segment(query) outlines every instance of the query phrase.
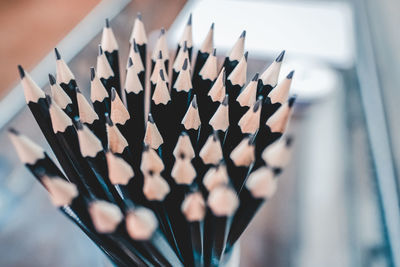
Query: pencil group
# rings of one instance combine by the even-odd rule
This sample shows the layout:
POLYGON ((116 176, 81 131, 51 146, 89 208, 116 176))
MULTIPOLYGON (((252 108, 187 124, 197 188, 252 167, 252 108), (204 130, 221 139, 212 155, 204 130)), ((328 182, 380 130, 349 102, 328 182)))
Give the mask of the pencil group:
POLYGON ((192 20, 191 14, 176 50, 171 54, 167 46, 167 32, 162 28, 151 57, 148 57, 147 38, 142 15, 137 14, 129 42, 130 48, 125 70, 119 70, 119 48, 110 23, 106 21, 98 51, 96 68, 90 68, 90 100, 86 99, 80 90, 73 74, 56 48, 56 77, 49 73, 51 95, 46 95, 22 67, 18 66, 27 104, 62 169, 35 143, 14 129, 10 129, 9 135, 20 159, 48 191, 52 202, 68 217, 118 266, 219 266, 228 261, 234 246, 262 204, 275 194, 279 174, 288 162, 292 137, 285 134, 296 97, 288 95, 294 72, 289 72, 279 84, 278 79, 285 52, 283 51, 261 75, 256 74, 247 82, 248 53, 245 49, 246 31, 243 31, 224 60, 222 68, 218 68, 218 55, 213 43, 214 27, 213 23, 196 55, 193 59, 192 20), (150 102, 146 104, 145 91, 150 91, 150 102), (150 79, 150 88, 146 87, 146 71, 150 79), (125 71, 126 79, 121 83, 121 71, 125 71), (145 105, 150 105, 150 113, 145 113, 145 105), (168 72, 171 63, 172 71, 168 72))

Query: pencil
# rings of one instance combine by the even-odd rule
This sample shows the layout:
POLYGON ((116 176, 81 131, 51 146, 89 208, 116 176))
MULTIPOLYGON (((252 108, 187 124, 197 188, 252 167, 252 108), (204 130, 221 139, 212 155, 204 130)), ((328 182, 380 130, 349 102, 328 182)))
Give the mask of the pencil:
POLYGON ((158 56, 155 63, 152 73, 150 77, 150 89, 151 87, 150 93, 151 97, 154 93, 154 91, 160 75, 161 70, 163 73, 164 80, 166 81, 168 88, 168 80, 166 68, 164 62, 163 55, 164 55, 162 51, 159 51, 158 56))
POLYGON ((226 135, 228 130, 229 125, 229 97, 227 94, 224 99, 221 103, 216 111, 209 121, 209 125, 211 125, 212 129, 217 132, 218 136, 221 141, 222 145, 224 145, 226 135))
POLYGON ((193 48, 192 31, 192 14, 190 14, 188 20, 186 24, 180 40, 178 43, 178 46, 176 51, 176 55, 175 59, 177 57, 182 47, 183 48, 185 46, 185 42, 188 52, 189 63, 190 62, 192 62, 192 52, 193 48))
POLYGON ((269 93, 276 85, 278 81, 280 71, 282 63, 284 58, 285 52, 285 50, 283 50, 267 69, 264 71, 260 77, 258 84, 257 92, 257 96, 263 95, 265 98, 269 93))
POLYGON ((185 60, 187 60, 188 61, 187 66, 191 67, 190 66, 190 63, 187 45, 186 46, 186 42, 185 41, 182 48, 179 52, 176 57, 172 67, 172 73, 171 84, 174 85, 183 66, 185 60))
POLYGON ((296 98, 296 96, 291 96, 289 100, 282 105, 267 121, 265 124, 261 125, 256 137, 256 160, 253 166, 252 165, 252 170, 255 170, 263 164, 261 157, 262 151, 269 145, 280 138, 286 130, 292 111, 296 98))
POLYGON ((98 183, 100 183, 104 191, 107 195, 107 200, 113 203, 117 203, 119 207, 124 207, 124 202, 122 197, 111 183, 108 176, 108 171, 106 161, 105 153, 101 144, 100 140, 77 118, 74 119, 74 124, 77 129, 78 138, 79 142, 79 147, 82 157, 85 158, 91 169, 93 169, 96 175, 98 183))
MULTIPOLYGON (((129 61, 130 64, 127 71, 124 89, 125 95, 126 95, 127 107, 130 117, 132 120, 132 128, 135 129, 135 134, 134 138, 133 151, 142 151, 142 141, 144 136, 145 130, 145 116, 144 112, 145 108, 144 94, 144 89, 143 85, 140 80, 140 75, 144 73, 144 69, 137 69, 134 64, 131 57, 129 61)), ((136 58, 136 62, 140 63, 140 58, 136 58)))
POLYGON ((119 246, 120 250, 122 250, 128 257, 132 259, 133 263, 138 266, 148 266, 149 264, 148 257, 145 253, 144 255, 143 252, 136 243, 132 242, 126 231, 125 226, 124 218, 122 213, 119 207, 112 203, 106 201, 100 200, 92 200, 87 202, 87 209, 95 229, 99 233, 112 241, 119 246))
POLYGON ((78 179, 79 175, 76 169, 54 134, 51 122, 48 104, 44 93, 32 79, 28 73, 19 65, 18 68, 24 92, 25 100, 31 112, 43 134, 45 138, 49 144, 61 166, 66 173, 68 177, 71 177, 71 179, 78 179))
POLYGON ((93 107, 99 118, 103 123, 105 123, 105 119, 104 114, 110 112, 110 97, 108 92, 104 86, 100 79, 97 75, 95 70, 92 66, 90 69, 91 76, 90 89, 90 97, 93 107))
POLYGON ((76 89, 77 85, 74 74, 72 72, 66 63, 62 58, 57 48, 54 49, 55 52, 56 60, 56 80, 57 82, 68 95, 70 98, 73 104, 72 116, 77 116, 78 114, 78 109, 76 95, 76 89))
POLYGON ((79 114, 80 119, 84 124, 88 126, 91 131, 97 136, 102 143, 103 147, 106 147, 107 142, 106 127, 104 121, 100 120, 99 116, 98 116, 93 107, 92 107, 84 96, 79 89, 79 88, 76 89, 77 93, 77 98, 79 114))
POLYGON ((267 97, 265 97, 262 107, 261 117, 260 124, 263 125, 267 120, 278 108, 282 106, 283 103, 287 101, 288 98, 291 85, 293 79, 294 71, 291 71, 281 82, 268 93, 267 97))
POLYGON ((226 87, 226 91, 229 96, 229 104, 231 108, 229 113, 230 121, 231 126, 237 123, 240 118, 237 111, 240 110, 238 101, 236 101, 246 81, 247 75, 247 61, 248 53, 246 52, 241 59, 237 65, 227 78, 226 87))
POLYGON ((190 232, 190 237, 193 256, 194 262, 194 266, 197 267, 203 266, 203 241, 204 227, 205 207, 206 205, 202 195, 199 191, 195 190, 186 195, 184 200, 181 206, 181 210, 189 224, 190 232))
POLYGON ((227 78, 229 76, 241 59, 243 57, 244 53, 244 48, 246 33, 246 31, 243 31, 234 45, 228 54, 225 58, 223 65, 226 71, 227 78))
POLYGON ((218 132, 214 131, 208 138, 206 142, 202 147, 199 152, 198 157, 195 163, 196 164, 197 176, 196 180, 198 185, 204 190, 203 185, 203 180, 204 176, 208 169, 219 164, 223 159, 223 155, 221 143, 218 136, 218 132))
MULTIPOLYGON (((197 80, 194 81, 195 86, 195 92, 198 96, 199 104, 205 110, 201 113, 205 115, 202 116, 202 121, 206 122, 210 119, 209 114, 212 112, 213 108, 207 105, 211 104, 208 98, 208 94, 211 92, 212 86, 217 78, 218 72, 217 60, 216 53, 216 49, 214 49, 212 53, 208 57, 205 63, 199 72, 197 80)), ((220 85, 222 81, 225 86, 225 79, 221 80, 216 84, 220 85)), ((224 69, 222 69, 220 75, 224 76, 224 69)), ((192 78, 195 79, 195 77, 192 78)))
MULTIPOLYGON (((167 43, 166 34, 165 28, 161 28, 159 37, 158 38, 154 49, 153 52, 151 60, 151 72, 149 73, 153 73, 155 68, 156 63, 159 58, 160 52, 161 52, 164 65, 163 67, 164 67, 166 74, 168 74, 169 66, 169 51, 167 43)), ((155 72, 158 73, 159 69, 155 72)))
POLYGON ((262 154, 262 158, 264 161, 266 166, 272 170, 276 176, 281 174, 284 167, 288 164, 291 154, 291 148, 293 141, 293 136, 287 135, 276 141, 269 146, 264 150, 262 154))
MULTIPOLYGON (((197 86, 199 77, 199 73, 202 68, 207 60, 207 59, 211 53, 212 55, 214 48, 214 23, 212 23, 208 32, 197 54, 196 59, 193 70, 193 82, 195 90, 201 89, 197 86)), ((198 91, 197 94, 199 93, 198 91)))
MULTIPOLYGON (((171 175, 173 182, 171 185, 172 190, 166 200, 167 210, 173 219, 171 223, 177 238, 177 242, 186 266, 193 266, 194 262, 192 244, 190 238, 190 226, 184 215, 179 207, 184 199, 186 194, 189 192, 190 187, 194 180, 197 174, 195 169, 191 162, 192 160, 192 149, 177 147, 189 143, 180 141, 175 147, 174 154, 175 161, 171 171, 171 175)), ((184 138, 183 134, 180 138, 184 138)))
POLYGON ((51 98, 47 95, 47 100, 49 107, 49 112, 52 123, 52 129, 63 150, 65 151, 72 163, 74 168, 78 174, 77 183, 81 183, 95 196, 102 199, 108 199, 110 196, 107 190, 102 183, 91 169, 86 160, 83 158, 79 149, 79 145, 77 133, 70 118, 58 107, 56 103, 52 102, 51 98))
MULTIPOLYGON (((142 13, 138 12, 136 17, 132 31, 129 39, 131 47, 131 52, 133 47, 135 47, 134 43, 136 43, 140 56, 142 63, 142 64, 146 69, 147 61, 147 42, 148 42, 144 24, 143 22, 142 13)), ((132 57, 131 55, 128 57, 132 57)))
POLYGON ((144 207, 137 207, 128 209, 126 217, 126 228, 128 233, 131 238, 143 246, 143 247, 154 260, 156 265, 163 266, 183 266, 179 259, 171 247, 157 228, 158 225, 157 218, 151 210, 144 207))
POLYGON ((105 19, 105 26, 103 29, 101 43, 101 47, 107 59, 112 70, 114 75, 109 80, 110 87, 114 87, 121 98, 123 93, 121 90, 120 74, 119 67, 119 47, 116 39, 108 19, 105 19))
POLYGON ((171 102, 173 113, 175 118, 175 122, 172 122, 174 126, 178 131, 176 134, 177 137, 179 134, 179 126, 189 106, 192 97, 193 97, 191 77, 189 62, 187 58, 183 62, 183 64, 181 68, 178 76, 171 90, 171 102))
POLYGON ((229 176, 232 184, 236 191, 240 192, 244 183, 245 183, 250 166, 254 162, 255 158, 255 138, 256 134, 246 137, 239 143, 231 153, 229 158, 227 159, 227 163, 229 172, 229 176))
POLYGON ((115 75, 109 62, 103 50, 101 45, 99 45, 98 48, 97 64, 96 66, 97 74, 107 91, 108 95, 111 95, 111 88, 113 88, 114 84, 114 80, 115 75))
POLYGON ((210 133, 212 133, 212 127, 209 123, 211 118, 215 113, 225 98, 226 94, 225 79, 225 70, 223 67, 217 78, 213 84, 211 88, 204 98, 203 101, 201 116, 202 125, 202 129, 200 133, 199 142, 199 146, 203 146, 207 139, 210 133))
POLYGON ((233 215, 239 204, 239 202, 235 191, 228 186, 220 185, 211 191, 207 200, 207 209, 204 226, 204 266, 219 266, 225 247, 225 243, 227 239, 228 233, 232 220, 233 215))
MULTIPOLYGON (((146 67, 142 62, 140 51, 135 39, 134 40, 133 38, 131 47, 129 53, 126 69, 127 72, 132 71, 134 71, 138 77, 140 83, 142 88, 145 88, 145 81, 146 67)), ((127 77, 125 83, 126 86, 127 81, 127 77)), ((135 83, 137 82, 136 80, 135 83)))
POLYGON ((60 86, 56 81, 55 77, 51 74, 49 74, 49 82, 51 90, 51 95, 54 100, 60 108, 62 108, 65 113, 72 119, 75 115, 73 110, 73 106, 71 98, 68 95, 60 86))
POLYGON ((227 250, 230 250, 246 228, 251 220, 254 216, 261 205, 264 201, 272 197, 276 190, 277 186, 277 182, 271 170, 265 167, 261 167, 249 176, 244 187, 239 196, 240 200, 240 204, 234 216, 227 240, 227 250))
POLYGON ((150 203, 150 207, 152 208, 156 215, 163 231, 170 244, 172 245, 174 250, 177 254, 181 261, 183 261, 181 253, 179 249, 174 231, 171 224, 171 220, 165 206, 165 198, 170 192, 170 186, 161 175, 161 173, 164 169, 164 165, 161 159, 154 150, 147 146, 145 146, 142 155, 141 167, 144 177, 144 181, 143 192, 146 198, 150 203))
POLYGON ((188 108, 186 113, 183 118, 181 124, 183 126, 183 130, 186 132, 189 137, 191 142, 197 151, 198 149, 198 143, 199 135, 201 131, 201 124, 196 95, 194 95, 191 103, 188 108))

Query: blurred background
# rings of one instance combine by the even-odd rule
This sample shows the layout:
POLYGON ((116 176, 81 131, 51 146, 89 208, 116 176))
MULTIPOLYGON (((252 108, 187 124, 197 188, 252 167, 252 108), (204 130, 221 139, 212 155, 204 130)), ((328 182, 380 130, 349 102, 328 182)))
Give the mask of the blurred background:
POLYGON ((190 12, 193 12, 193 30, 195 49, 199 47, 211 22, 216 21, 215 44, 221 61, 243 29, 247 30, 246 48, 249 52, 248 78, 256 72, 262 72, 283 48, 287 52, 281 74, 282 78, 292 69, 296 70, 292 92, 298 94, 299 100, 289 130, 296 138, 291 165, 280 178, 278 192, 260 211, 241 239, 241 266, 400 266, 400 218, 399 214, 400 120, 398 105, 400 98, 400 15, 400 2, 396 0, 311 0, 249 0, 68 0, 0 0, 0 128, 0 266, 103 266, 108 261, 81 231, 66 219, 50 204, 47 194, 18 160, 6 134, 6 129, 11 125, 49 149, 25 103, 17 74, 17 64, 23 65, 43 89, 48 92, 47 73, 55 73, 55 62, 52 49, 57 46, 73 71, 82 90, 87 96, 89 92, 89 68, 95 64, 101 29, 107 16, 110 20, 120 46, 120 64, 125 65, 128 49, 128 38, 137 11, 142 12, 151 48, 161 27, 167 28, 170 48, 174 49, 190 12))

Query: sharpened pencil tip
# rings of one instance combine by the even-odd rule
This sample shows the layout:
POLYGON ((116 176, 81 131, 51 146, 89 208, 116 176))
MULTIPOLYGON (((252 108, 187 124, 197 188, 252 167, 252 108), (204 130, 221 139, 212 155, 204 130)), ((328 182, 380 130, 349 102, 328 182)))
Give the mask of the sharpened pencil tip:
POLYGON ((61 56, 57 48, 54 48, 56 59, 56 60, 60 60, 61 58, 61 56))
POLYGON ((188 60, 186 57, 182 66, 182 70, 186 71, 185 70, 187 69, 188 65, 188 60))
POLYGON ((253 112, 257 112, 260 107, 261 107, 262 101, 263 100, 262 97, 259 97, 255 104, 254 103, 253 112))
POLYGON ((131 56, 128 60, 128 68, 132 66, 133 64, 133 62, 131 56))
POLYGON ((153 125, 154 123, 154 119, 151 113, 149 113, 148 116, 148 122, 152 123, 153 125))
POLYGON ((108 112, 105 112, 104 114, 107 125, 112 126, 113 126, 113 123, 110 117, 108 112))
POLYGON ((20 65, 18 65, 18 69, 21 80, 22 79, 25 77, 25 72, 22 66, 20 65))
POLYGON ((287 75, 287 79, 292 79, 295 71, 293 70, 287 75))
POLYGON ((252 81, 258 81, 259 73, 255 73, 254 78, 253 76, 252 81))
POLYGON ((117 95, 116 90, 113 86, 111 89, 111 101, 114 101, 116 97, 116 93, 117 95))
POLYGON ((285 54, 285 50, 283 50, 278 56, 275 60, 277 62, 282 62, 285 54))
POLYGON ((189 18, 187 24, 188 25, 192 25, 192 13, 190 13, 189 18))
POLYGON ((91 77, 91 81, 93 81, 95 77, 96 73, 95 75, 95 71, 94 67, 91 67, 90 70, 91 77))
POLYGON ((160 76, 163 81, 165 81, 164 73, 162 69, 160 69, 160 76))
POLYGON ((50 85, 54 85, 56 83, 56 79, 55 78, 52 74, 48 74, 49 80, 50 85))
POLYGON ((165 34, 165 29, 163 26, 160 31, 160 37, 165 34))
POLYGON ((247 61, 248 57, 248 51, 246 51, 244 55, 245 60, 247 61))
POLYGON ((81 130, 83 129, 83 125, 78 116, 76 116, 73 118, 73 122, 77 130, 81 130))
POLYGON ((223 102, 221 104, 225 106, 227 106, 229 101, 229 96, 230 95, 226 94, 224 100, 223 98, 223 102))
POLYGON ((105 24, 106 28, 110 28, 110 25, 109 20, 107 17, 105 20, 105 24))
POLYGON ((194 95, 192 101, 192 107, 196 109, 198 108, 197 97, 198 96, 194 95))
POLYGON ((245 38, 246 36, 246 30, 244 30, 241 34, 239 38, 245 38))
POLYGON ((137 12, 137 19, 141 21, 143 20, 142 15, 142 13, 141 12, 137 12))
POLYGON ((296 101, 297 95, 293 95, 295 96, 291 96, 288 101, 288 106, 291 107, 294 105, 295 101, 296 101))
POLYGON ((16 129, 11 127, 11 128, 8 129, 8 132, 14 135, 19 135, 19 133, 16 129))
POLYGON ((99 56, 103 54, 103 50, 100 44, 98 47, 98 54, 99 56))
POLYGON ((212 55, 215 57, 216 55, 216 48, 214 48, 213 51, 212 55))
POLYGON ((215 24, 214 22, 213 22, 210 27, 210 29, 214 30, 215 24))

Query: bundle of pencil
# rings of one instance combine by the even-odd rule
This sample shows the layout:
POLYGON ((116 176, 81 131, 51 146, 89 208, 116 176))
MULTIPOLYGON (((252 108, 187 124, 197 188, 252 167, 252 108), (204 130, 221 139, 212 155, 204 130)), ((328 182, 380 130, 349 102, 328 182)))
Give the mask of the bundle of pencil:
POLYGON ((13 128, 8 132, 20 159, 47 190, 54 205, 85 232, 116 266, 220 266, 228 261, 234 246, 262 204, 272 197, 277 187, 277 178, 288 161, 292 137, 284 136, 296 97, 289 96, 293 70, 278 85, 278 78, 284 55, 283 51, 261 75, 255 74, 246 85, 248 53, 244 51, 246 31, 242 33, 225 59, 222 68, 218 67, 216 50, 213 46, 214 23, 210 29, 196 57, 192 57, 192 20, 190 16, 179 44, 169 73, 170 56, 166 41, 167 33, 162 29, 150 61, 147 55, 147 38, 141 14, 136 17, 129 44, 130 51, 125 70, 119 70, 118 45, 108 19, 104 29, 97 59, 97 67, 90 69, 91 85, 90 100, 86 99, 80 90, 73 74, 56 48, 56 77, 49 75, 51 95, 46 95, 22 67, 18 66, 27 104, 50 146, 59 164, 55 163, 42 148, 13 128), (121 71, 126 71, 126 80, 121 85, 120 76, 121 71), (145 98, 145 89, 150 91, 149 104, 145 98), (150 114, 145 114, 145 105, 150 105, 150 114), (147 71, 150 78, 149 85, 145 81, 147 71))

